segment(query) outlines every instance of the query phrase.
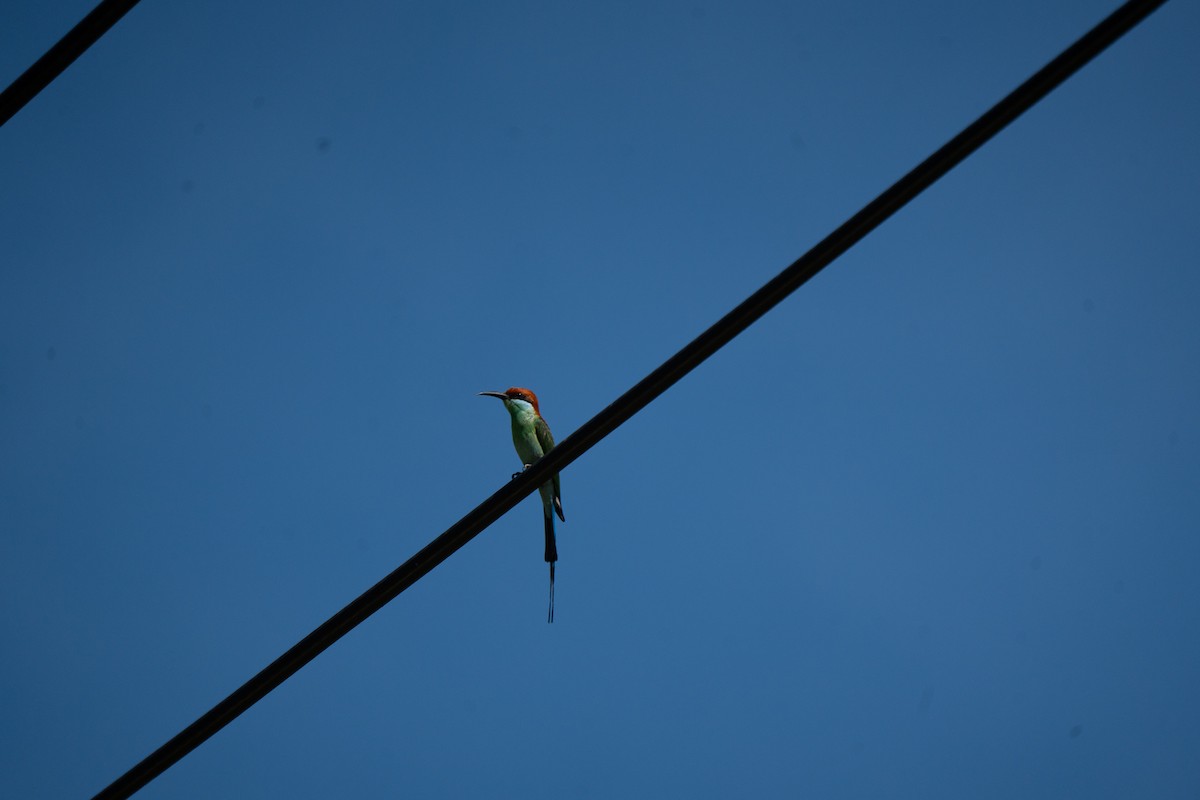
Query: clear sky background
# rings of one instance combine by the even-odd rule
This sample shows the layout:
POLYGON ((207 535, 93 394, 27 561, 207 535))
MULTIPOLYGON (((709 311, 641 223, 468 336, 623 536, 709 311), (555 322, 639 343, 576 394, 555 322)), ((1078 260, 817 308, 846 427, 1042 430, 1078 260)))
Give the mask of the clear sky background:
MULTIPOLYGON (((475 392, 528 385, 561 440, 1116 7, 1112 0, 603 3, 170 3, 147 0, 0 131, 0 797, 90 797, 504 484, 518 466, 502 407, 475 392)), ((1200 7, 1172 2, 862 243, 564 473, 556 624, 548 626, 539 505, 530 499, 146 789, 144 798, 433 797, 1196 798, 1200 787, 1200 320, 1200 7)), ((0 14, 0 82, 7 84, 89 10, 93 0, 14 1, 0 14)))

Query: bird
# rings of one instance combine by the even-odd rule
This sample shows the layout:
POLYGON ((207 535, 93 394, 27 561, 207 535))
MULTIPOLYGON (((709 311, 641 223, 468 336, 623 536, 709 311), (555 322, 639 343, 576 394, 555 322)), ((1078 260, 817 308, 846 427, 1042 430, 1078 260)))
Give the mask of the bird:
MULTIPOLYGON (((501 399, 511 417, 512 437, 516 451, 526 469, 556 445, 549 427, 540 412, 537 396, 528 388, 512 387, 503 392, 485 391, 477 394, 501 399)), ((552 623, 554 615, 554 598, 555 564, 558 559, 556 545, 554 514, 565 523, 561 498, 559 474, 555 474, 551 480, 538 488, 543 503, 545 544, 544 559, 549 563, 550 591, 548 622, 552 623)))

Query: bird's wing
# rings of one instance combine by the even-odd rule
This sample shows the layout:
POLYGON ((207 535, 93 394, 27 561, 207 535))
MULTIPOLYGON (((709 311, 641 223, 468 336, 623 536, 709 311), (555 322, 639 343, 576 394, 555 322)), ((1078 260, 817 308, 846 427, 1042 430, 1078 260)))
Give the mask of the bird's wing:
POLYGON ((535 420, 535 435, 544 453, 552 449, 555 445, 553 437, 547 424, 543 418, 539 415, 535 420))
MULTIPOLYGON (((535 434, 544 454, 549 452, 555 445, 554 440, 548 425, 543 418, 539 415, 535 421, 535 434)), ((553 488, 553 499, 555 510, 561 520, 565 522, 565 518, 562 508, 559 476, 556 472, 552 480, 553 488)))

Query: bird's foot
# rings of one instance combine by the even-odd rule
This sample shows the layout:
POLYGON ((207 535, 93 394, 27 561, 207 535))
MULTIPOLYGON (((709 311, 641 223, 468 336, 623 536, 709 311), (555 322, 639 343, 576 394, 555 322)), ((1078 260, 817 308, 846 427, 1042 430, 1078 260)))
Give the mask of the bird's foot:
POLYGON ((519 472, 512 473, 511 479, 515 479, 521 475, 524 471, 529 469, 531 465, 529 464, 523 464, 523 470, 519 472))

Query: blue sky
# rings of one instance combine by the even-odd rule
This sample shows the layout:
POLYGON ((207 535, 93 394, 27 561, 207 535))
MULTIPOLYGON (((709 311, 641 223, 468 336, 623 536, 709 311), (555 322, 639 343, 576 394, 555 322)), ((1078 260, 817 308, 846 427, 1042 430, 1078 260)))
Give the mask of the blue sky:
MULTIPOLYGON (((518 466, 500 404, 475 392, 529 385, 561 440, 1116 7, 1112 2, 438 4, 386 3, 255 5, 142 3, 0 132, 0 638, 0 796, 90 797, 492 493, 518 466)), ((556 623, 547 627, 539 507, 530 499, 147 788, 145 798, 393 796, 448 797, 1194 798, 1200 789, 1200 536, 1200 155, 1196 5, 1173 2, 564 473, 556 623)), ((92 7, 89 2, 8 3, 0 30, 0 81, 7 84, 92 7)))

